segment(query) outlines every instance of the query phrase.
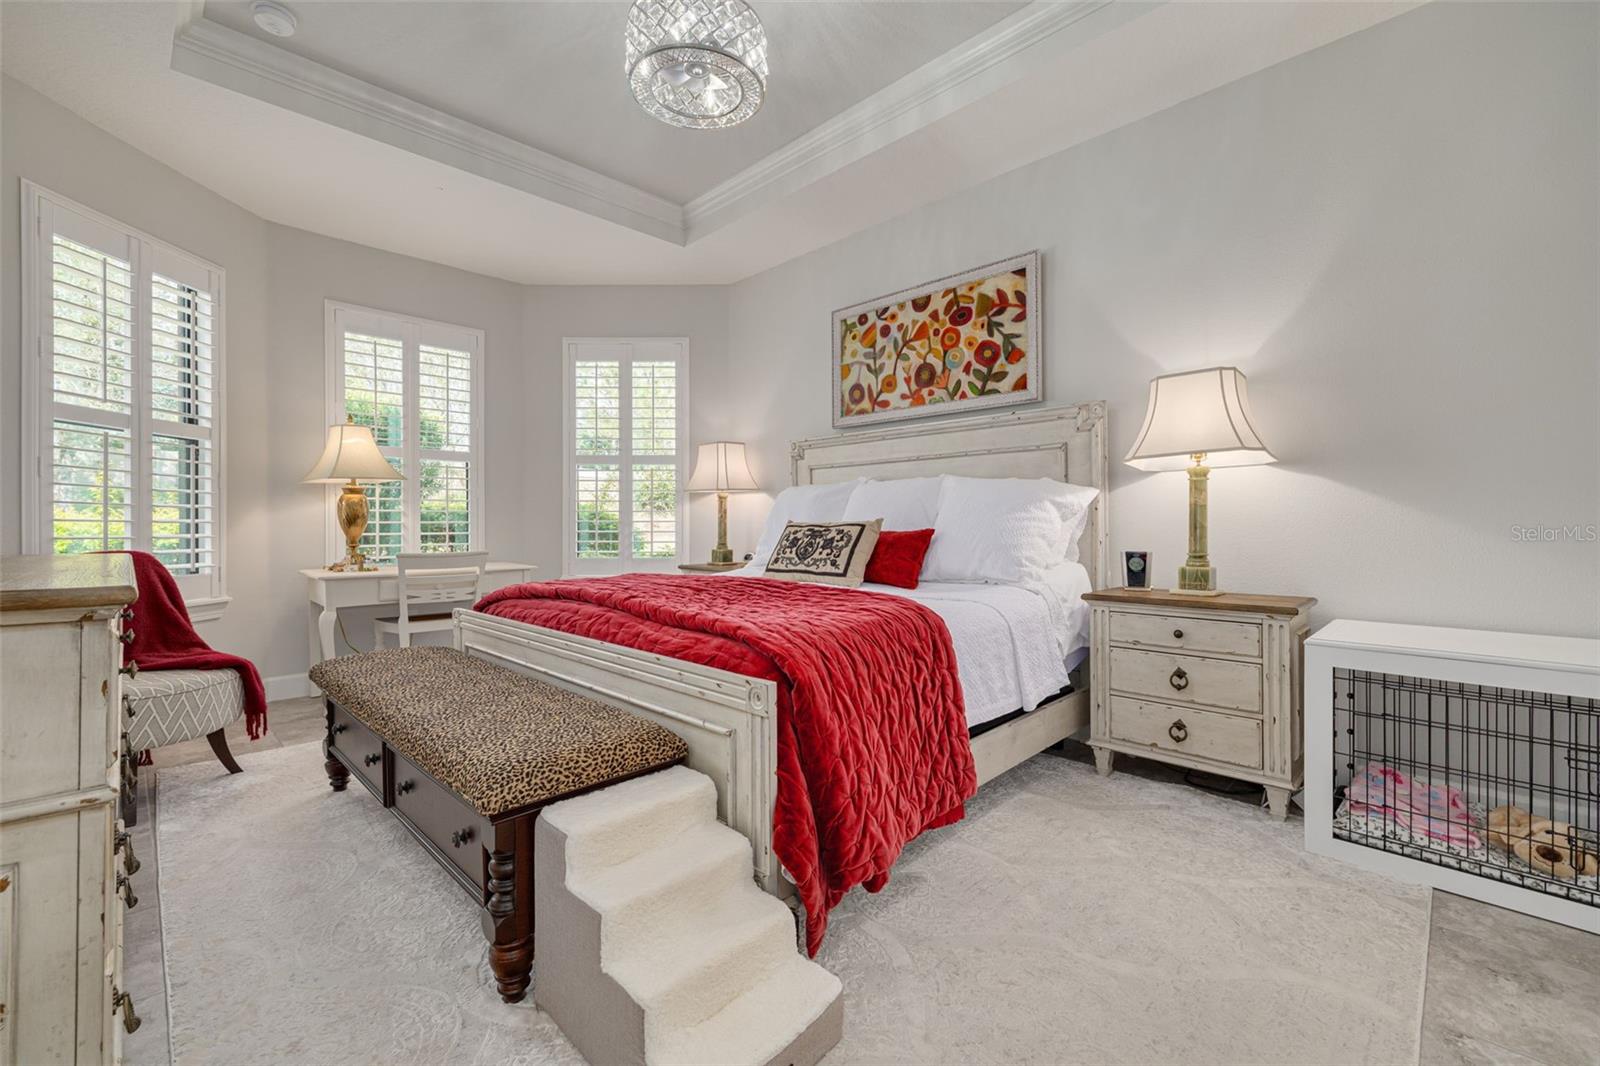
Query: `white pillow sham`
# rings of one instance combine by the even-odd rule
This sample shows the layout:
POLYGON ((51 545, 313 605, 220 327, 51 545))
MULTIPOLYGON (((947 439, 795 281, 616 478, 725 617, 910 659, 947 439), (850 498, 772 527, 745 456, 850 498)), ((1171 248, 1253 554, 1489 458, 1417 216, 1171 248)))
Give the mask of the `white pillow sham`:
POLYGON ((780 536, 789 522, 810 523, 829 523, 843 521, 846 506, 852 494, 863 479, 859 479, 833 484, 791 486, 779 493, 774 501, 749 566, 763 569, 769 560, 780 536))
POLYGON ((1047 479, 994 479, 947 476, 943 480, 935 535, 923 567, 922 580, 1025 584, 1040 581, 1045 572, 1064 561, 1077 561, 1076 542, 1087 520, 1088 507, 1098 490, 1047 479))
POLYGON ((876 518, 882 519, 882 529, 894 531, 918 530, 934 528, 938 512, 942 476, 889 480, 867 480, 860 483, 850 496, 844 511, 843 521, 866 521, 876 518))

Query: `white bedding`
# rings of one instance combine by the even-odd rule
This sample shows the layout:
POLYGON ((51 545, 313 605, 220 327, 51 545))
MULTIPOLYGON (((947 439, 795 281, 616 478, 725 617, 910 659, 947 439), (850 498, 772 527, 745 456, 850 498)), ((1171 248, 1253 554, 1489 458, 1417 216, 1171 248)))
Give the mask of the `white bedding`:
MULTIPOLYGON (((1067 685, 1069 672, 1082 660, 1088 647, 1089 607, 1080 597, 1092 588, 1087 570, 1079 563, 1065 563, 1049 571, 1042 582, 1028 585, 922 582, 916 590, 866 583, 861 589, 911 598, 939 614, 951 634, 969 728, 1020 709, 1030 711, 1067 685)), ((759 576, 760 568, 746 566, 729 574, 759 576)))

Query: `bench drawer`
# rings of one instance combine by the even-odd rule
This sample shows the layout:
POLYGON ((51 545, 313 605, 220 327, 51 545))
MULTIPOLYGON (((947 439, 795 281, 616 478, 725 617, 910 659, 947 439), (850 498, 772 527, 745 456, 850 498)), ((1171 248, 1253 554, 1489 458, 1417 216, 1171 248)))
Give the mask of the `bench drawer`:
POLYGON ((1257 771, 1262 766, 1262 724, 1259 719, 1233 716, 1194 708, 1155 703, 1115 696, 1111 700, 1111 734, 1114 739, 1257 771))
POLYGON ((453 865, 482 890, 485 883, 485 844, 488 840, 489 826, 486 819, 406 758, 391 750, 394 766, 394 808, 453 865))
POLYGON ((1262 669, 1259 664, 1239 662, 1118 647, 1111 647, 1110 652, 1111 673, 1110 687, 1115 691, 1171 702, 1197 703, 1260 714, 1262 706, 1262 669))
POLYGON ((1109 617, 1110 642, 1201 653, 1214 653, 1260 658, 1262 651, 1261 625, 1257 624, 1178 616, 1112 611, 1109 617))
POLYGON ((346 756, 345 761, 357 778, 381 799, 384 795, 383 780, 383 745, 380 739, 360 722, 338 705, 333 706, 332 745, 346 756))

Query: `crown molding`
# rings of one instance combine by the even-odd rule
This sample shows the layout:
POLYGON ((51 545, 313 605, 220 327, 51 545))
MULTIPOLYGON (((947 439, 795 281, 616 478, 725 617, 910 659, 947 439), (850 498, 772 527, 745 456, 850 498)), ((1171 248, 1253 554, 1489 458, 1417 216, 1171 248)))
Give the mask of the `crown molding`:
POLYGON ((1043 46, 1073 27, 1098 34, 1159 7, 1161 3, 1119 3, 1114 0, 1037 0, 961 45, 932 60, 684 205, 683 210, 688 244, 776 198, 786 195, 984 98, 1026 73, 1026 62, 1049 51, 1043 46))
POLYGON ((175 33, 171 62, 173 70, 593 215, 679 245, 686 243, 682 206, 622 182, 203 18, 193 18, 175 33))

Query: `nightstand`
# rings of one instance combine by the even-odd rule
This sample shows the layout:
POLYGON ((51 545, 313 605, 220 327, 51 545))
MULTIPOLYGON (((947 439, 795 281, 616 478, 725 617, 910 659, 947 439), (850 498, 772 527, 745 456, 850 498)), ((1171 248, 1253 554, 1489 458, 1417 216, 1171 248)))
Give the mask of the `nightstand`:
POLYGON ((1303 647, 1315 598, 1226 593, 1213 596, 1184 595, 1158 590, 1107 589, 1083 595, 1091 605, 1091 743, 1101 775, 1110 775, 1117 751, 1263 785, 1275 818, 1287 817, 1289 796, 1303 785, 1303 647))
POLYGON ((746 565, 742 560, 726 563, 688 563, 678 564, 678 570, 686 572, 713 573, 724 572, 740 568, 746 565))

